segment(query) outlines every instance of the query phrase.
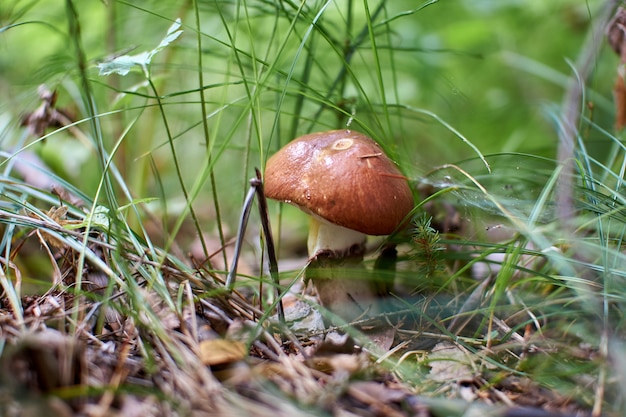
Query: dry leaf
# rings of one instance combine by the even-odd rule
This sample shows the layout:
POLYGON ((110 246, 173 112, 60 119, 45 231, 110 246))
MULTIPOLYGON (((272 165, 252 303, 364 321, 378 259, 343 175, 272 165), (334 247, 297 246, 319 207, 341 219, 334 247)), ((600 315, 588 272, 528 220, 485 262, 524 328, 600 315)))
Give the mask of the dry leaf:
POLYGON ((312 363, 313 367, 316 369, 329 374, 334 374, 339 372, 349 374, 347 375, 352 375, 366 369, 371 365, 367 354, 332 354, 334 355, 320 356, 313 358, 312 363))
POLYGON ((428 377, 435 382, 457 382, 470 381, 474 380, 474 371, 471 365, 471 360, 468 356, 468 353, 463 351, 455 345, 445 342, 436 345, 428 355, 428 359, 431 369, 428 377))
POLYGON ((626 30, 626 10, 620 6, 616 11, 615 15, 609 23, 607 24, 606 33, 609 44, 616 54, 620 55, 623 63, 624 59, 624 55, 626 52, 624 37, 626 30))
POLYGON ((25 114, 22 120, 22 126, 25 126, 34 137, 42 137, 45 133, 46 129, 51 128, 57 128, 71 124, 73 118, 68 111, 56 108, 57 92, 48 90, 45 85, 40 85, 38 89, 38 93, 41 100, 41 104, 35 111, 25 114))
POLYGON ((371 342, 371 345, 366 346, 367 349, 373 352, 376 356, 380 356, 388 352, 392 346, 395 338, 396 333, 396 329, 392 327, 388 326, 382 327, 376 327, 372 329, 367 330, 363 330, 363 332, 371 342))
MULTIPOLYGON (((70 222, 65 218, 69 207, 65 206, 54 207, 53 205, 45 214, 56 224, 61 227, 70 222)), ((42 243, 46 243, 56 249, 61 249, 65 248, 66 244, 47 232, 42 228, 36 231, 37 234, 42 242, 42 243)), ((38 218, 40 217, 32 213, 28 215, 34 218, 38 218)))
POLYGON ((245 344, 241 342, 222 339, 214 339, 212 340, 206 340, 200 343, 200 357, 203 364, 212 366, 232 363, 244 359, 247 354, 247 350, 245 344))
POLYGON ((319 333, 325 329, 323 318, 320 312, 311 306, 311 304, 299 299, 295 299, 294 303, 285 304, 285 319, 292 331, 296 333, 311 333, 309 334, 319 333))

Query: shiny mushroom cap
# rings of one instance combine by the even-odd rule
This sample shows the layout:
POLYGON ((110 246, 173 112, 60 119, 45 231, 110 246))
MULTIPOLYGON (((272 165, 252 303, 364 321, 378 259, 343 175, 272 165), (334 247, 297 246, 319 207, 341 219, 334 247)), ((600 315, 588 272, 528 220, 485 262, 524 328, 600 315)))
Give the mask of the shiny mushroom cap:
POLYGON ((293 204, 308 213, 316 215, 331 223, 369 235, 387 235, 394 231, 415 205, 407 180, 375 141, 361 133, 350 130, 336 130, 305 135, 295 139, 280 150, 267 161, 264 179, 265 195, 269 198, 293 204))

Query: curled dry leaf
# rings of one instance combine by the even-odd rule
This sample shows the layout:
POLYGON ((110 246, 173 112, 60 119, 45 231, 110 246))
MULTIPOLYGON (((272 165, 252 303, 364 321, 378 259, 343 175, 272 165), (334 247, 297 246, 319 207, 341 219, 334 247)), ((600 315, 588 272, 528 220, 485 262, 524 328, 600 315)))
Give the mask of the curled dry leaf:
POLYGON ((626 52, 625 36, 626 32, 626 9, 619 7, 616 11, 614 16, 608 24, 607 23, 606 33, 609 44, 616 54, 620 55, 623 63, 626 52))
POLYGON ((40 106, 32 112, 25 114, 22 120, 22 126, 26 127, 31 135, 35 137, 42 137, 48 128, 57 128, 69 125, 73 122, 73 116, 69 111, 62 109, 56 107, 57 97, 57 91, 51 91, 43 84, 38 87, 38 93, 41 100, 40 106))
MULTIPOLYGON (((56 224, 62 227, 67 224, 72 223, 66 219, 68 208, 67 206, 61 206, 57 207, 51 207, 45 214, 56 224)), ((37 234, 42 241, 57 249, 63 249, 66 245, 61 241, 47 232, 46 233, 43 228, 39 230, 38 229, 37 234)), ((28 214, 34 218, 39 218, 39 216, 34 215, 31 213, 28 214)))

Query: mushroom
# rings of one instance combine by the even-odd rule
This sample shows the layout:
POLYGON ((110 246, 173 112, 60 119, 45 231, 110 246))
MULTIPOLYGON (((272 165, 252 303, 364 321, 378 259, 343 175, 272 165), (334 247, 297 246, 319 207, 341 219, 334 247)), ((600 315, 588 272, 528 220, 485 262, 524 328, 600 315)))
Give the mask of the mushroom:
POLYGON ((336 130, 305 135, 295 139, 267 160, 264 178, 264 190, 266 197, 294 205, 311 216, 311 224, 308 239, 308 251, 310 260, 305 277, 313 283, 323 306, 344 320, 349 321, 376 310, 377 284, 365 276, 364 269, 354 269, 364 259, 366 235, 390 235, 400 226, 414 206, 413 197, 406 178, 386 155, 375 141, 363 134, 352 130, 336 130))

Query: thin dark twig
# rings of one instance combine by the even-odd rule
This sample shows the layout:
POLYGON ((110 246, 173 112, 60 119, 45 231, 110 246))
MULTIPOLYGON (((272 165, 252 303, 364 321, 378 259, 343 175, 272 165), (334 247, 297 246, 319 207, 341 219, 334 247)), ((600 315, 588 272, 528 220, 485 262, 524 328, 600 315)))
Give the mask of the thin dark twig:
POLYGON ((227 277, 225 285, 230 291, 233 288, 236 277, 236 272, 246 229, 249 218, 252 205, 256 191, 256 187, 252 185, 249 190, 244 201, 243 209, 239 224, 236 243, 234 252, 233 261, 227 277))
POLYGON ((269 219, 266 199, 263 190, 262 176, 258 168, 256 168, 256 178, 250 181, 252 185, 256 190, 258 198, 258 202, 260 217, 267 248, 269 268, 270 275, 275 285, 278 302, 277 306, 278 314, 281 323, 285 323, 284 311, 280 291, 278 267, 275 249, 269 219))
POLYGON ((255 195, 258 195, 258 203, 260 216, 268 254, 269 269, 270 275, 274 282, 278 300, 277 305, 278 316, 281 323, 285 322, 284 310, 279 285, 279 279, 277 262, 274 243, 272 236, 268 213, 267 204, 263 191, 263 185, 260 170, 256 169, 256 177, 250 180, 251 185, 245 198, 242 213, 239 224, 233 260, 225 284, 228 290, 232 290, 236 277, 237 268, 246 229, 255 195))

